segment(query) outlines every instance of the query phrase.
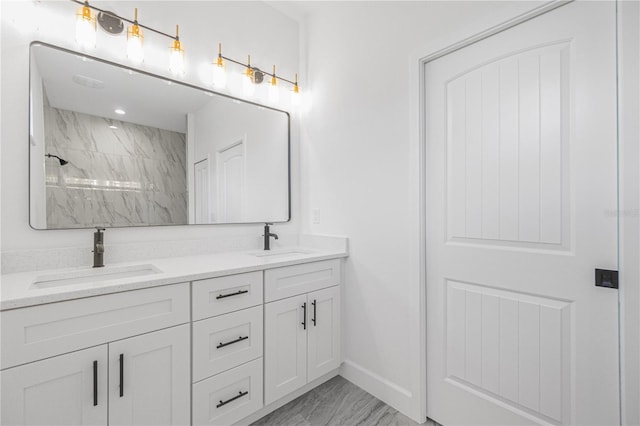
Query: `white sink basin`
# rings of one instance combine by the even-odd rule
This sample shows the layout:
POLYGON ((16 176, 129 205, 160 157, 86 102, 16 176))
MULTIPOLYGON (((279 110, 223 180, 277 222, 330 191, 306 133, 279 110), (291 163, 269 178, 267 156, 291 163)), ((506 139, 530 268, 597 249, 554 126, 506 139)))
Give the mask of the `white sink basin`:
POLYGON ((40 289, 56 287, 77 284, 101 282, 120 279, 156 274, 163 272, 152 264, 145 264, 143 265, 137 265, 118 267, 109 267, 85 269, 55 274, 45 275, 37 277, 31 286, 40 289))
POLYGON ((295 249, 279 249, 281 250, 276 250, 262 251, 251 254, 257 257, 268 259, 266 258, 271 259, 281 257, 294 257, 309 254, 312 252, 308 251, 295 249))

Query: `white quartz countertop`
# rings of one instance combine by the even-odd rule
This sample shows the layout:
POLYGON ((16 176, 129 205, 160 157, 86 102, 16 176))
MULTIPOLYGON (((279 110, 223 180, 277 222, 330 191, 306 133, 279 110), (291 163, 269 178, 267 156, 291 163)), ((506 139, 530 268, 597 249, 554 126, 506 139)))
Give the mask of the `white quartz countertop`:
POLYGON ((42 304, 106 294, 211 278, 317 261, 346 257, 346 249, 328 248, 289 247, 266 252, 259 250, 220 253, 195 256, 142 260, 134 262, 113 264, 100 268, 87 267, 24 272, 2 275, 0 283, 0 311, 42 304), (113 279, 101 279, 93 282, 83 278, 77 281, 90 281, 60 285, 46 285, 41 288, 36 283, 51 279, 63 277, 86 276, 114 272, 113 279), (156 270, 145 275, 119 278, 117 272, 141 267, 156 270))

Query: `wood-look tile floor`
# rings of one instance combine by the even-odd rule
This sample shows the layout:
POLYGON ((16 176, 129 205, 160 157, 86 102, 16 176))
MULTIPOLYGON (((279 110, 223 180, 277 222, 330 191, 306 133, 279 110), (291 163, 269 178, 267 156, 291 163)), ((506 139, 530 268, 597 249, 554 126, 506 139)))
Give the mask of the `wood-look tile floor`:
MULTIPOLYGON (((353 426, 357 425, 396 426, 403 426, 415 425, 419 424, 397 411, 340 376, 337 376, 255 422, 250 426, 353 426)), ((429 420, 425 425, 429 426, 438 426, 429 420)))

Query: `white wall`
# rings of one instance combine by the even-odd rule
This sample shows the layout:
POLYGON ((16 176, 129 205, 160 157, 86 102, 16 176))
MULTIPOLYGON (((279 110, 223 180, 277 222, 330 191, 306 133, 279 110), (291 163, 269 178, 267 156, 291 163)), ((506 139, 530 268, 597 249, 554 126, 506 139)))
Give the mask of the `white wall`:
MULTIPOLYGON (((92 239, 92 230, 35 231, 29 227, 28 156, 29 135, 28 130, 29 42, 38 40, 76 50, 74 24, 76 4, 66 1, 57 2, 47 1, 37 2, 22 0, 1 2, 2 27, 1 32, 1 112, 2 130, 1 197, 3 205, 12 207, 2 209, 1 217, 3 261, 12 254, 26 250, 74 247, 90 250, 92 239)), ((139 8, 140 22, 171 34, 178 22, 186 53, 187 68, 186 81, 200 86, 211 81, 210 66, 217 54, 217 42, 222 42, 225 55, 243 60, 248 52, 252 54, 252 64, 267 69, 275 62, 283 76, 292 77, 299 68, 299 24, 263 2, 101 1, 98 5, 128 17, 132 17, 134 6, 139 8)), ((106 235, 107 254, 111 245, 173 240, 201 240, 214 241, 233 236, 255 238, 256 248, 262 229, 259 225, 205 226, 110 229, 106 235)), ((145 37, 146 55, 142 68, 157 74, 169 75, 166 57, 170 40, 147 32, 145 37)), ((112 37, 98 30, 98 48, 90 53, 111 61, 127 64, 124 37, 112 37)), ((293 197, 294 218, 298 217, 297 162, 297 123, 292 123, 293 197)), ((275 232, 295 234, 299 229, 295 218, 290 224, 276 226, 275 232)), ((267 98, 259 91, 254 99, 259 101, 267 98)), ((231 76, 229 91, 237 89, 231 76)), ((229 72, 242 70, 229 66, 229 72)))
POLYGON ((345 364, 343 375, 416 420, 425 420, 424 379, 421 375, 421 336, 419 256, 418 175, 418 148, 416 112, 418 58, 536 7, 543 2, 331 2, 309 5, 306 30, 308 78, 311 86, 311 105, 303 120, 301 142, 303 230, 313 233, 348 235, 351 255, 346 263, 343 311, 345 364), (320 224, 311 224, 313 209, 320 209, 320 224))

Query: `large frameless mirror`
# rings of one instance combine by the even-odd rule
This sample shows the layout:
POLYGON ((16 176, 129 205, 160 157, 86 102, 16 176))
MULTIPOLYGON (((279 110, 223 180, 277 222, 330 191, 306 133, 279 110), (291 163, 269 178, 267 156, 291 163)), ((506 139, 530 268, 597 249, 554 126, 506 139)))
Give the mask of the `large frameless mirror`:
POLYGON ((49 229, 233 223, 284 222, 290 218, 289 116, 286 112, 237 99, 42 43, 36 42, 30 46, 30 225, 36 229, 49 229))

